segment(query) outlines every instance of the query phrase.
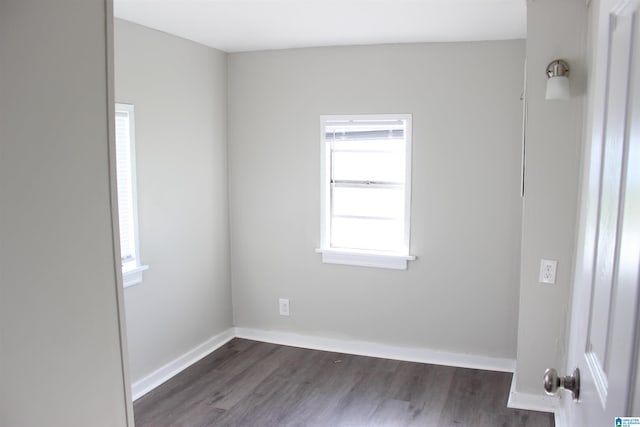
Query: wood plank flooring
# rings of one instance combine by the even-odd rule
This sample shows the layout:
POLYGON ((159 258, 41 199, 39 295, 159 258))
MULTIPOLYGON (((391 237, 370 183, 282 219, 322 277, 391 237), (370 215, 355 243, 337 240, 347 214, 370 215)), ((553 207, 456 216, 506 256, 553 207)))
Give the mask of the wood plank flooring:
POLYGON ((402 427, 406 426, 533 427, 554 427, 553 415, 545 413, 510 409, 506 405, 512 374, 398 361, 296 348, 241 339, 235 339, 134 403, 136 427, 170 427, 239 426, 245 427, 298 426, 322 427, 327 426, 363 427, 368 426, 402 427))

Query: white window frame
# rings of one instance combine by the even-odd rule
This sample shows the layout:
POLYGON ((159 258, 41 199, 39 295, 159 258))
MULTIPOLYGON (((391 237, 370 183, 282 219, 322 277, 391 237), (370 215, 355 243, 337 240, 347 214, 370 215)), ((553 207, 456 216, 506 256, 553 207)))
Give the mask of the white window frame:
POLYGON ((328 263, 406 270, 408 261, 415 260, 415 256, 410 255, 410 225, 411 191, 411 174, 412 114, 364 114, 360 115, 320 115, 321 153, 321 234, 320 241, 322 246, 315 251, 322 254, 322 263, 328 263), (326 138, 326 122, 337 120, 406 120, 405 145, 405 172, 404 243, 402 251, 397 252, 375 251, 338 248, 331 247, 331 151, 330 142, 326 138))
MULTIPOLYGON (((135 146, 135 109, 133 104, 115 103, 115 112, 123 111, 127 113, 129 117, 129 146, 131 163, 130 167, 131 175, 131 185, 134 240, 136 258, 133 262, 122 265, 123 283, 124 288, 142 283, 143 279, 143 272, 150 267, 141 263, 139 235, 137 199, 136 163, 135 146)), ((116 178, 118 173, 116 170, 116 178)))

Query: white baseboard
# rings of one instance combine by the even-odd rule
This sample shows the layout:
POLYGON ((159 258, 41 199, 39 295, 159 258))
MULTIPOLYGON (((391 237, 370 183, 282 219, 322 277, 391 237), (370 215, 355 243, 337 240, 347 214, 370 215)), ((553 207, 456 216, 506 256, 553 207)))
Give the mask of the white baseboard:
POLYGON ((134 401, 141 397, 222 346, 235 337, 290 346, 326 351, 422 363, 506 372, 514 372, 515 366, 515 360, 506 358, 500 358, 439 351, 421 348, 396 346, 364 341, 356 341, 322 337, 284 332, 271 331, 238 327, 227 330, 213 337, 138 381, 132 384, 132 397, 134 401))
POLYGON ((222 346, 235 337, 234 328, 230 328, 223 332, 210 338, 206 341, 165 365, 138 381, 132 384, 132 397, 134 401, 138 399, 160 385, 222 346))
POLYGON ((405 347, 362 341, 345 340, 284 332, 271 331, 239 327, 235 327, 235 333, 236 337, 278 344, 311 349, 398 360, 486 370, 506 372, 515 372, 515 359, 501 358, 438 351, 421 348, 405 347))
POLYGON ((516 376, 514 373, 512 380, 507 406, 510 408, 553 413, 554 415, 556 427, 566 427, 566 422, 564 419, 564 413, 560 411, 560 402, 558 397, 542 394, 524 393, 516 391, 516 376))
POLYGON ((561 406, 554 411, 555 419, 555 427, 569 427, 569 424, 566 413, 563 407, 561 406))

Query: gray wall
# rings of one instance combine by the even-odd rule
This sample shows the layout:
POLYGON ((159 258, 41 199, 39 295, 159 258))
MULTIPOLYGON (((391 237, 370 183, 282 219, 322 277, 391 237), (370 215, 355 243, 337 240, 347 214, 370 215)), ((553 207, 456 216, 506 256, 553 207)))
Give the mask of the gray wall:
POLYGON ((4 427, 101 427, 126 426, 125 384, 119 333, 115 260, 110 199, 108 121, 107 46, 105 24, 109 15, 109 3, 101 0, 43 2, 27 0, 0 1, 0 214, 0 424, 4 427))
POLYGON ((585 89, 585 40, 586 8, 584 0, 540 0, 528 3, 527 21, 528 31, 526 46, 527 56, 527 100, 528 104, 526 186, 523 216, 522 255, 517 366, 517 390, 528 393, 543 394, 541 379, 545 369, 552 367, 563 370, 565 363, 568 341, 567 331, 569 319, 579 174, 581 153, 582 121, 585 89), (571 66, 572 99, 568 101, 548 101, 544 99, 547 79, 544 72, 548 63, 557 58, 564 58, 571 66), (558 260, 557 280, 555 285, 537 283, 541 257, 558 260))
POLYGON ((115 59, 116 101, 135 104, 139 231, 142 262, 151 266, 144 274, 144 283, 125 289, 131 375, 134 382, 232 326, 229 260, 226 149, 226 54, 198 44, 121 20, 115 20, 115 59))
POLYGON ((516 349, 521 208, 520 189, 521 104, 524 58, 524 41, 401 45, 307 49, 230 54, 229 59, 229 161, 234 325, 238 326, 346 338, 488 356, 514 358, 516 349), (325 264, 313 250, 319 246, 319 115, 354 113, 413 113, 413 169, 411 253, 418 256, 406 272, 325 264), (278 297, 291 299, 291 317, 278 316, 278 297))

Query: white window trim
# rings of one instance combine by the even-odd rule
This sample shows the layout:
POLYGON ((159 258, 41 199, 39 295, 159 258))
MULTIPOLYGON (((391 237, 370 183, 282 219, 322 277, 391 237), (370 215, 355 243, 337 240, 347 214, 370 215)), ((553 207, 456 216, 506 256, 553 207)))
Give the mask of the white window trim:
POLYGON ((136 166, 135 133, 135 109, 133 104, 115 103, 115 111, 127 111, 130 118, 129 126, 130 130, 130 139, 131 173, 133 208, 134 234, 134 240, 136 252, 135 265, 122 266, 123 286, 125 288, 143 283, 143 271, 148 270, 150 266, 141 264, 141 259, 139 239, 139 223, 138 219, 136 166))
POLYGON ((408 261, 415 260, 416 256, 410 255, 410 223, 411 201, 412 125, 412 114, 360 114, 356 115, 320 115, 321 166, 321 201, 320 248, 316 248, 316 252, 322 254, 322 262, 325 263, 406 270, 408 261), (404 247, 402 252, 365 251, 363 250, 330 248, 330 238, 331 204, 329 187, 330 169, 330 153, 325 132, 326 122, 330 120, 406 120, 407 126, 411 131, 406 133, 405 195, 405 216, 404 247))
POLYGON ((358 266, 383 268, 405 270, 407 267, 407 261, 415 260, 417 257, 410 255, 400 255, 384 252, 362 251, 338 249, 326 249, 318 248, 315 252, 322 253, 322 263, 340 264, 358 266))
POLYGON ((126 288, 138 284, 142 283, 143 279, 143 275, 142 272, 150 268, 148 265, 140 265, 142 266, 135 267, 126 271, 123 270, 123 286, 126 288))

